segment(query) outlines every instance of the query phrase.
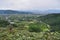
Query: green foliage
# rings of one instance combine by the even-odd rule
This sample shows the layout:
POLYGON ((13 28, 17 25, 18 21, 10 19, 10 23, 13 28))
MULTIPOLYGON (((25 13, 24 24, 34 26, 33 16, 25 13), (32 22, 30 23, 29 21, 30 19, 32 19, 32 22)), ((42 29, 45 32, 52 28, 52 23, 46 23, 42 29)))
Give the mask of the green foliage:
POLYGON ((38 17, 38 20, 40 20, 50 25, 52 30, 59 31, 60 33, 60 14, 49 14, 44 16, 38 17))
POLYGON ((9 23, 9 22, 4 20, 0 20, 0 27, 5 27, 10 24, 9 23))
POLYGON ((36 22, 38 23, 33 23, 29 25, 29 31, 34 32, 38 32, 45 31, 49 31, 50 30, 50 26, 46 26, 48 25, 44 23, 42 23, 36 22))
POLYGON ((30 24, 29 27, 29 31, 32 32, 40 32, 41 31, 40 26, 39 26, 36 24, 30 24))
POLYGON ((13 28, 12 32, 10 34, 10 32, 8 28, 3 29, 5 28, 0 28, 1 32, 0 30, 0 40, 60 40, 60 33, 56 32, 41 32, 35 33, 37 32, 28 32, 30 31, 23 29, 25 30, 19 30, 19 28, 13 28))
POLYGON ((60 33, 58 31, 60 31, 60 25, 59 24, 60 24, 59 20, 60 21, 60 16, 59 15, 55 15, 53 14, 53 15, 50 15, 50 16, 48 15, 48 16, 39 17, 38 15, 3 15, 4 16, 0 15, 0 18, 1 20, 0 20, 0 25, 1 27, 0 27, 0 40, 60 40, 60 33), (8 20, 11 20, 11 22, 14 22, 14 24, 11 25, 10 26, 8 20), (9 17, 8 20, 6 20, 5 16, 9 17), (56 29, 57 31, 55 31, 56 29), (8 24, 8 27, 7 27, 8 24), (48 24, 50 24, 48 25, 48 24), (49 25, 51 25, 49 26, 49 25), (14 26, 12 27, 12 26, 14 26), (52 30, 52 31, 51 30, 52 30))

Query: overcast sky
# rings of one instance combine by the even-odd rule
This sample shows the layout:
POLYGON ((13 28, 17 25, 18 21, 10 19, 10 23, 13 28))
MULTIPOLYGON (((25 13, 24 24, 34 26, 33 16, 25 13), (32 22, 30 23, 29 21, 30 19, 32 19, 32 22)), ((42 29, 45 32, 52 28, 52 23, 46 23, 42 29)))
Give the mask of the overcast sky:
POLYGON ((0 10, 2 9, 6 9, 19 10, 41 10, 54 9, 60 9, 60 0, 0 0, 0 10))

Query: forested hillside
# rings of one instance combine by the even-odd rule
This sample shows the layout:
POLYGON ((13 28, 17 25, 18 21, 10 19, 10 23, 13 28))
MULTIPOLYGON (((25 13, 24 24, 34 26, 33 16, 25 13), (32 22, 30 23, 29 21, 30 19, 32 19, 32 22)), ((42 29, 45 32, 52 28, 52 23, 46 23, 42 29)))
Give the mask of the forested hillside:
POLYGON ((44 16, 38 17, 39 19, 40 20, 50 25, 53 30, 56 31, 60 31, 60 13, 56 13, 58 14, 49 14, 44 16))

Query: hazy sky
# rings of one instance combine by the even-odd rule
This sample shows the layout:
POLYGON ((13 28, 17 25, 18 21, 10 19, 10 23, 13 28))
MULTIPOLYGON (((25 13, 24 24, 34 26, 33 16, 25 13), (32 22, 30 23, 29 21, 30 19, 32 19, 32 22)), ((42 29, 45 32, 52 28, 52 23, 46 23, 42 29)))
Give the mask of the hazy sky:
POLYGON ((10 9, 17 10, 15 9, 20 10, 40 10, 53 9, 60 9, 60 0, 0 0, 0 9, 10 9))

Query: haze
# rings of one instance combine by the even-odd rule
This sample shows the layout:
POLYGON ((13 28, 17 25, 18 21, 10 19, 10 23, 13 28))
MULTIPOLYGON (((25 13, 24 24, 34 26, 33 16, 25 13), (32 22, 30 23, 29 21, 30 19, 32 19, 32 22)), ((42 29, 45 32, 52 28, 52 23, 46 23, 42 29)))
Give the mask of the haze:
POLYGON ((43 10, 56 9, 60 9, 60 0, 0 0, 0 10, 4 9, 3 10, 9 9, 14 10, 43 10))

